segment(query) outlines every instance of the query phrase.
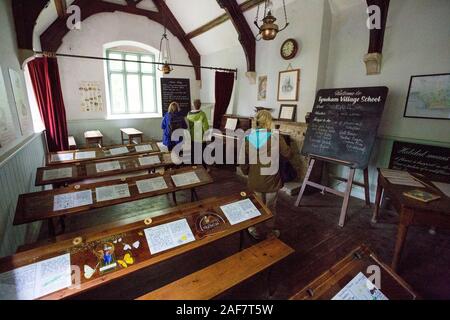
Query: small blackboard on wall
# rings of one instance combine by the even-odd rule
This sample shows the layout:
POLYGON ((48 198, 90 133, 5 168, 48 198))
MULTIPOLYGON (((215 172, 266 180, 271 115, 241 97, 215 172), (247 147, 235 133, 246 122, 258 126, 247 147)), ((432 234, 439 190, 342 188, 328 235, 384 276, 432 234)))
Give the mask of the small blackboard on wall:
POLYGON ((337 160, 349 163, 351 167, 362 169, 367 168, 388 93, 388 87, 365 87, 363 88, 323 89, 318 92, 308 128, 306 134, 302 154, 307 155, 313 155, 337 160))
POLYGON ((165 114, 168 110, 170 103, 175 102, 179 103, 181 112, 185 116, 191 109, 190 79, 165 78, 161 78, 161 90, 162 106, 163 114, 165 114))
POLYGON ((393 145, 389 167, 393 169, 401 170, 419 173, 441 181, 450 181, 450 148, 426 145, 395 141, 393 145))

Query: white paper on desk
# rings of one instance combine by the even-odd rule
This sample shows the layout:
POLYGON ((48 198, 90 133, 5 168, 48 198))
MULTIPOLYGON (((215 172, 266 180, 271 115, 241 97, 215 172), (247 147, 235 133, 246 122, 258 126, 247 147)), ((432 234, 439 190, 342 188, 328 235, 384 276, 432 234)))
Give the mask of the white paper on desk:
POLYGON ((360 272, 357 276, 340 291, 332 300, 388 300, 388 298, 367 278, 364 274, 360 272))
POLYGON ((223 212, 232 226, 242 222, 246 221, 261 215, 260 211, 256 207, 250 199, 246 199, 240 201, 223 206, 220 207, 223 212))
POLYGON ((177 221, 165 224, 150 228, 145 230, 145 234, 150 251, 151 254, 155 254, 164 251, 183 245, 187 243, 195 241, 195 238, 189 225, 186 219, 182 219, 177 221))
POLYGON ((96 158, 96 152, 94 151, 87 151, 85 152, 76 152, 75 158, 78 160, 85 159, 86 159, 96 158))
POLYGON ((161 142, 157 142, 157 145, 161 152, 169 152, 168 148, 161 142))
POLYGON ((225 129, 228 130, 232 130, 232 131, 236 130, 238 121, 238 119, 234 118, 228 118, 226 122, 225 129))
POLYGON ((116 155, 126 154, 130 152, 129 151, 127 147, 121 147, 119 148, 114 148, 109 150, 111 154, 111 155, 115 156, 116 155))
POLYGON ((136 182, 137 187, 140 194, 161 190, 168 188, 168 187, 163 177, 156 177, 158 178, 154 178, 137 181, 136 182))
POLYGON ((161 163, 159 156, 150 156, 148 157, 143 157, 139 158, 139 162, 141 166, 145 166, 157 164, 161 163))
POLYGON ((413 178, 411 174, 405 171, 396 170, 388 169, 380 169, 381 174, 386 178, 413 178))
POLYGON ((438 182, 432 182, 438 189, 448 197, 450 198, 450 184, 446 183, 438 182))
POLYGON ((73 153, 65 153, 61 154, 53 154, 51 157, 51 161, 53 162, 70 161, 74 159, 73 153))
POLYGON ((117 199, 125 198, 130 197, 130 194, 128 184, 119 184, 121 185, 116 185, 96 188, 96 196, 97 202, 102 202, 117 199))
POLYGON ((96 169, 97 173, 107 172, 109 171, 120 170, 121 168, 119 161, 114 161, 110 162, 98 163, 96 165, 96 169))
POLYGON ((73 167, 66 167, 64 168, 54 169, 48 170, 44 170, 43 177, 43 181, 59 179, 70 178, 73 176, 73 167))
POLYGON ((424 185, 419 182, 411 177, 412 178, 387 178, 387 179, 391 184, 408 186, 417 187, 424 187, 424 185))
POLYGON ((63 255, 26 266, 22 267, 0 274, 0 300, 31 300, 36 299, 66 288, 72 286, 70 258, 70 254, 68 253, 63 255))
POLYGON ((201 182, 196 173, 194 172, 188 172, 182 174, 172 175, 171 177, 175 185, 175 186, 179 187, 193 184, 200 183, 201 182))
POLYGON ((145 152, 149 152, 153 150, 152 146, 147 144, 148 145, 136 145, 135 148, 136 152, 140 152, 138 153, 145 152))
POLYGON ((83 191, 75 192, 71 193, 55 195, 54 200, 53 211, 58 211, 88 205, 93 204, 92 194, 91 190, 85 190, 83 191))

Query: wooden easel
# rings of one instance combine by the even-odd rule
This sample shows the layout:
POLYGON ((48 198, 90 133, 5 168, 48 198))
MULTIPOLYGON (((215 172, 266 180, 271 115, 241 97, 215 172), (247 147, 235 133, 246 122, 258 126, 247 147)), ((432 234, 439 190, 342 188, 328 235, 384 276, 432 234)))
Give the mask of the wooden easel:
POLYGON ((307 186, 310 186, 320 190, 324 193, 326 191, 344 198, 339 220, 339 226, 343 227, 345 222, 349 201, 353 185, 364 187, 366 204, 370 205, 369 183, 368 168, 363 169, 364 175, 364 183, 353 182, 356 170, 356 169, 353 163, 331 158, 323 157, 311 154, 308 169, 301 188, 300 192, 296 201, 295 206, 299 206, 307 186), (343 178, 338 178, 338 180, 346 182, 347 184, 345 192, 342 192, 321 184, 310 181, 309 179, 315 163, 317 160, 337 164, 349 167, 350 171, 347 179, 343 178))

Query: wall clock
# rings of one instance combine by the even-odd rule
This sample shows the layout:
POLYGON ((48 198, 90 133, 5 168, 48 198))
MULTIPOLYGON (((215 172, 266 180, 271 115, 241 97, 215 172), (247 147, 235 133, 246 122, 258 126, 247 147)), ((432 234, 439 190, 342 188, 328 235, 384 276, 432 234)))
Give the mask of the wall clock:
POLYGON ((296 40, 294 39, 287 39, 282 45, 280 50, 282 58, 286 60, 288 60, 293 59, 296 55, 298 51, 298 44, 296 40))

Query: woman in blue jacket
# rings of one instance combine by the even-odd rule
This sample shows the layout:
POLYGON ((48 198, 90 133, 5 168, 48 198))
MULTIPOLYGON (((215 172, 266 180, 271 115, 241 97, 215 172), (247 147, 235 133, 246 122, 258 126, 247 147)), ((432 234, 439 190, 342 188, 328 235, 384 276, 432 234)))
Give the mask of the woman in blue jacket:
POLYGON ((181 115, 180 110, 179 104, 177 102, 173 102, 169 105, 168 112, 164 116, 161 126, 163 133, 163 144, 171 151, 176 145, 182 141, 182 137, 177 141, 172 141, 172 133, 177 129, 187 129, 187 125, 185 120, 183 116, 181 115))

